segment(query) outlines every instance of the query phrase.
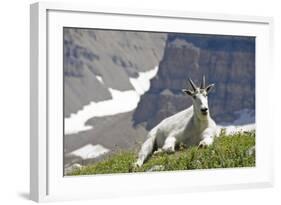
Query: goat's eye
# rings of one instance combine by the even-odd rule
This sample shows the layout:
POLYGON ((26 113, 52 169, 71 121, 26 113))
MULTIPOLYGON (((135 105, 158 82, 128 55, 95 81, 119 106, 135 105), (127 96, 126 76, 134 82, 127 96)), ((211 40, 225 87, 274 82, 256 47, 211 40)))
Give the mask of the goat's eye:
POLYGON ((196 95, 195 96, 194 94, 193 99, 196 99, 196 95))

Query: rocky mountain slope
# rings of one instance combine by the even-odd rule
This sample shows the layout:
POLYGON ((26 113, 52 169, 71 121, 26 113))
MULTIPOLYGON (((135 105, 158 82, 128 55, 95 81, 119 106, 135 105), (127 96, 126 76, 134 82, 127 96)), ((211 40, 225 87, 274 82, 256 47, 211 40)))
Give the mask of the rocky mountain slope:
POLYGON ((128 78, 137 78, 140 72, 149 71, 159 64, 159 61, 162 59, 164 47, 166 42, 166 34, 157 33, 102 30, 92 29, 70 28, 64 28, 64 113, 65 117, 69 117, 71 113, 75 113, 86 105, 93 101, 96 102, 111 99, 112 95, 109 88, 121 91, 132 90, 135 89, 128 78))
POLYGON ((227 123, 232 121, 237 118, 236 112, 244 109, 255 110, 255 37, 249 37, 224 36, 206 35, 197 35, 169 34, 163 58, 160 63, 158 73, 151 81, 151 88, 141 98, 133 117, 135 125, 144 124, 149 131, 152 128, 163 119, 173 114, 190 106, 191 104, 191 99, 181 93, 181 89, 186 87, 188 77, 192 78, 199 86, 203 73, 206 77, 207 82, 215 83, 215 89, 209 96, 209 104, 212 115, 217 122, 227 123))

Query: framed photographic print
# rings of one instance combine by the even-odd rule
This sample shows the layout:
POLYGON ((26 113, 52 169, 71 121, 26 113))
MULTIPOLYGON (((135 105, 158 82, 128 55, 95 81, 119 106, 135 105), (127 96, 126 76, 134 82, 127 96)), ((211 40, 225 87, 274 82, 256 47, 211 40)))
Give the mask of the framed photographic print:
POLYGON ((92 5, 53 3, 37 3, 31 5, 31 151, 30 196, 32 200, 41 201, 63 200, 180 192, 273 186, 273 170, 272 151, 273 139, 270 127, 270 82, 264 83, 272 74, 272 19, 268 17, 260 17, 197 13, 180 11, 162 11, 118 8, 98 8, 92 5))

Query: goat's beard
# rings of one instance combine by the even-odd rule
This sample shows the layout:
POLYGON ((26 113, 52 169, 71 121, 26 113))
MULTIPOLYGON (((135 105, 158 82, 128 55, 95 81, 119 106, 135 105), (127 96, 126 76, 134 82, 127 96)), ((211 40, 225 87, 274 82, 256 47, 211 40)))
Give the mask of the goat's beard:
POLYGON ((207 116, 208 115, 208 111, 204 112, 202 112, 200 113, 204 116, 207 116))
POLYGON ((209 112, 203 113, 201 111, 200 116, 200 117, 202 120, 206 120, 209 116, 209 112))

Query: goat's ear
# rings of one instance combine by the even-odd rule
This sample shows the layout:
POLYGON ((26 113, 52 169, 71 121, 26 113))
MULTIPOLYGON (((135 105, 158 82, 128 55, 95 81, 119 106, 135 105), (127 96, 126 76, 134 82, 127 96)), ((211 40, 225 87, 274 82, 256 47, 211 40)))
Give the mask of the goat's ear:
POLYGON ((189 90, 185 89, 182 89, 182 92, 186 93, 188 95, 192 96, 193 94, 193 92, 189 90))
POLYGON ((207 93, 208 93, 212 90, 215 85, 216 84, 212 84, 208 85, 205 89, 207 93))

